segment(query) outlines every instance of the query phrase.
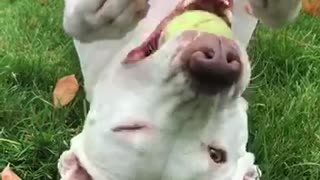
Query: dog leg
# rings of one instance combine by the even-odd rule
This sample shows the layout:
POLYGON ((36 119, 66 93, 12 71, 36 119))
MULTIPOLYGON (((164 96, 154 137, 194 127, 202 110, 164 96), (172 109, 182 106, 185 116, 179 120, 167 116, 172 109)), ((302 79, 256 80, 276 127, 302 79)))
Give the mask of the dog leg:
POLYGON ((302 4, 301 0, 249 0, 252 10, 252 12, 261 22, 269 27, 274 28, 279 28, 283 26, 288 23, 292 22, 299 14, 302 4))
POLYGON ((235 0, 234 4, 233 17, 234 17, 233 24, 233 31, 236 37, 244 47, 247 47, 254 31, 256 27, 258 19, 267 26, 271 28, 279 28, 283 26, 287 23, 292 22, 298 15, 300 11, 301 7, 301 0, 235 0))
POLYGON ((253 15, 248 12, 248 2, 245 0, 235 0, 234 3, 233 15, 232 28, 236 38, 245 49, 248 45, 256 27, 258 21, 253 15))
POLYGON ((86 42, 102 39, 113 39, 122 37, 137 24, 137 23, 146 13, 148 9, 148 4, 147 0, 65 0, 65 7, 64 11, 63 24, 65 32, 69 35, 76 39, 86 42))

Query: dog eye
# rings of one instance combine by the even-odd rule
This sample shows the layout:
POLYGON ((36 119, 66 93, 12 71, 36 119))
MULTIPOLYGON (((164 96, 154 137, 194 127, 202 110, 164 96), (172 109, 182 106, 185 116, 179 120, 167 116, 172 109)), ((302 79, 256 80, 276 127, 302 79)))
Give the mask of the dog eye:
POLYGON ((212 160, 216 163, 225 163, 227 159, 226 154, 226 152, 225 151, 221 149, 217 149, 209 146, 208 149, 209 154, 212 160))

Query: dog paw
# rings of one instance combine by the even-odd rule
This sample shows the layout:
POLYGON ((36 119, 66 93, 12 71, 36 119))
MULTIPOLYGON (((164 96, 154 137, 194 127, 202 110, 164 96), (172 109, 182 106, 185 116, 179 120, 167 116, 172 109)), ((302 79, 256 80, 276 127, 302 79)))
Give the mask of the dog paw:
POLYGON ((288 23, 292 22, 298 15, 300 11, 302 5, 301 0, 249 0, 249 3, 252 10, 252 14, 257 18, 264 24, 272 28, 279 28, 283 26, 288 23))
POLYGON ((148 0, 80 0, 65 0, 64 21, 64 28, 67 34, 75 38, 81 40, 85 40, 96 39, 98 38, 90 38, 89 39, 90 35, 99 36, 95 34, 99 34, 103 32, 107 37, 104 38, 118 38, 122 36, 136 25, 139 20, 144 17, 146 13, 149 8, 148 4, 148 0))
POLYGON ((81 165, 78 159, 75 154, 70 151, 67 151, 62 154, 58 163, 58 168, 61 178, 61 180, 93 180, 83 167, 81 167, 81 165))
POLYGON ((244 180, 259 180, 261 176, 262 172, 261 174, 261 171, 258 166, 252 166, 246 173, 243 179, 244 180))

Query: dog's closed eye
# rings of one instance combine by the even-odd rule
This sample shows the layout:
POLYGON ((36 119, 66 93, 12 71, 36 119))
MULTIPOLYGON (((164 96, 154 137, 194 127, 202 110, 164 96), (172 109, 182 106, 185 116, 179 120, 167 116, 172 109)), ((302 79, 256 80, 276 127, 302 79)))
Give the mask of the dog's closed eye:
POLYGON ((219 149, 209 146, 208 149, 209 154, 211 158, 214 162, 219 164, 224 163, 227 161, 227 155, 225 151, 221 149, 219 149))

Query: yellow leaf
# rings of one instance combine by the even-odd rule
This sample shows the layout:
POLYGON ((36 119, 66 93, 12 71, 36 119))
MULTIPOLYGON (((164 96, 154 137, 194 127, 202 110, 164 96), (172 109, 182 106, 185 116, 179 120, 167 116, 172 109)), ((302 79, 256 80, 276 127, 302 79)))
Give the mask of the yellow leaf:
POLYGON ((58 80, 58 81, 54 90, 53 95, 54 106, 57 108, 65 106, 71 102, 75 97, 79 89, 79 85, 77 79, 76 79, 74 74, 72 75, 66 76, 58 80))
POLYGON ((11 169, 9 165, 1 172, 1 179, 4 180, 21 180, 21 178, 16 175, 11 169))

